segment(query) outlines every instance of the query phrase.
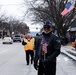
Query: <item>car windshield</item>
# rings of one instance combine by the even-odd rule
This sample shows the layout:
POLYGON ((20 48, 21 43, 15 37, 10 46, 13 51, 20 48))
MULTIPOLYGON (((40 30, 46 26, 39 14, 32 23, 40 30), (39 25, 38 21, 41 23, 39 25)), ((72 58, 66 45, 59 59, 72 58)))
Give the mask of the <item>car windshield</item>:
POLYGON ((14 36, 17 37, 21 37, 18 35, 14 36))
POLYGON ((6 37, 3 39, 11 39, 11 37, 6 37))

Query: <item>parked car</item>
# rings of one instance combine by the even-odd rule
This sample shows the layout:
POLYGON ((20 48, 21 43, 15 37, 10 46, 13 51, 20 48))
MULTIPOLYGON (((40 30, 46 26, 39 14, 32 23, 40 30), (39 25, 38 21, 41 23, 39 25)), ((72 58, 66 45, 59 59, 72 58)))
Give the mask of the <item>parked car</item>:
POLYGON ((13 42, 21 42, 21 40, 22 40, 20 35, 14 35, 13 38, 13 42))
POLYGON ((13 44, 13 41, 11 37, 4 37, 4 39, 2 41, 3 44, 13 44))

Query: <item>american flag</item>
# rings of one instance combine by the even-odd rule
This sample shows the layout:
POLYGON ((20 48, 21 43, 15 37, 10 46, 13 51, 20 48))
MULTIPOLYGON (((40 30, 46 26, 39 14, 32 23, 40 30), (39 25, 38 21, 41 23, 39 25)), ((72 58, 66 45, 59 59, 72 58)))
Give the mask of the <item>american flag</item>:
POLYGON ((61 13, 62 16, 64 16, 75 8, 74 7, 69 1, 66 6, 65 7, 65 8, 61 13))
POLYGON ((47 48, 48 44, 43 40, 41 41, 42 47, 42 51, 45 53, 47 53, 47 48))

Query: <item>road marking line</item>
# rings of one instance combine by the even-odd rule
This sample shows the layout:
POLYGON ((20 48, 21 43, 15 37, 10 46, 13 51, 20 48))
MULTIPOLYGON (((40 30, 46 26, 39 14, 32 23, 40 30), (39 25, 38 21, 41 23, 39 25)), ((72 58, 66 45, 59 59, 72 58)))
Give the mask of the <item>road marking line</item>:
POLYGON ((0 52, 0 54, 8 51, 9 50, 5 50, 5 51, 0 52))

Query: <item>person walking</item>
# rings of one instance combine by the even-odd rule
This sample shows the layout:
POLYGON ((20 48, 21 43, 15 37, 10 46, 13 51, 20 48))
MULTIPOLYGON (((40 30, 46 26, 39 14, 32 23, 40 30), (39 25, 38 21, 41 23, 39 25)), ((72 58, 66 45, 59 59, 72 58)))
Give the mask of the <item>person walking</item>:
POLYGON ((34 45, 35 39, 32 37, 30 33, 29 33, 25 36, 27 37, 23 39, 22 44, 24 47, 24 48, 26 55, 26 60, 28 66, 29 64, 29 60, 31 56, 31 65, 33 63, 34 53, 34 45))
POLYGON ((49 21, 45 21, 43 26, 43 30, 41 35, 36 39, 35 44, 35 52, 34 63, 34 67, 37 71, 38 69, 38 74, 36 75, 56 75, 56 58, 60 53, 61 44, 59 38, 52 33, 52 23, 49 21))
POLYGON ((75 46, 74 47, 76 51, 76 38, 75 40, 75 46))

